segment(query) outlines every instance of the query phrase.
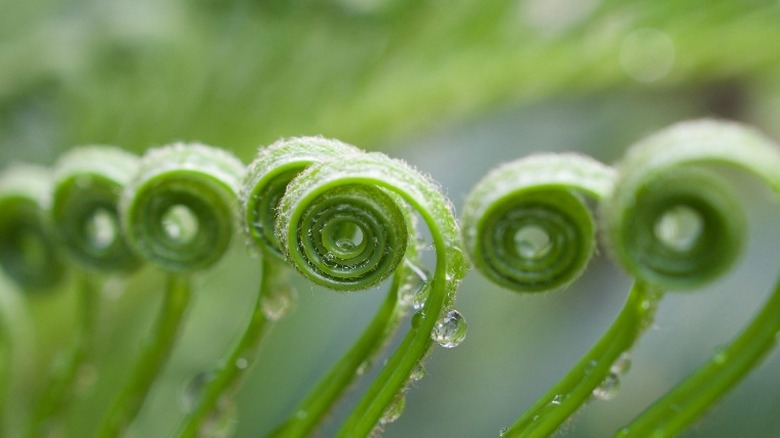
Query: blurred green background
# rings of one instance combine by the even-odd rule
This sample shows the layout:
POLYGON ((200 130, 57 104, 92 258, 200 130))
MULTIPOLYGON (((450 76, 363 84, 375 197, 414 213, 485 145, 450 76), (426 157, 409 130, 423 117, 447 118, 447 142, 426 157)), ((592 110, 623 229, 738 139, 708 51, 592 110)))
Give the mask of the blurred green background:
MULTIPOLYGON (((780 2, 755 0, 641 1, 589 0, 184 0, 0 1, 0 163, 26 161, 50 165, 69 147, 85 144, 115 144, 137 152, 178 140, 199 141, 231 150, 248 163, 259 147, 286 136, 321 134, 406 159, 441 183, 458 210, 470 189, 492 166, 537 151, 580 151, 613 163, 632 142, 675 121, 707 116, 744 120, 780 140, 780 2)), ((608 326, 628 292, 629 278, 601 254, 583 277, 566 291, 526 297, 493 286, 473 271, 462 285, 456 306, 467 318, 470 333, 460 348, 435 351, 427 365, 428 374, 408 395, 405 415, 386 429, 386 437, 494 437, 562 376, 608 326)), ((723 279, 699 292, 669 295, 662 303, 654 329, 648 332, 633 355, 633 365, 614 401, 590 403, 568 424, 561 437, 601 437, 608 436, 702 362, 739 329, 761 303, 777 276, 780 212, 765 187, 735 174, 750 217, 751 239, 740 265, 723 279)), ((295 312, 272 329, 258 363, 238 396, 237 437, 261 436, 288 415, 297 402, 356 337, 382 299, 381 289, 353 294, 332 293, 298 280, 299 302, 295 312)), ((181 343, 130 435, 140 437, 168 437, 181 417, 183 390, 191 376, 212 366, 244 324, 259 281, 259 261, 250 258, 239 235, 231 252, 215 269, 196 277, 196 298, 181 343)), ((106 278, 97 363, 84 377, 83 393, 73 407, 68 436, 83 436, 91 430, 147 333, 161 297, 162 275, 150 267, 127 279, 106 278)), ((48 364, 69 341, 73 326, 73 292, 68 287, 47 295, 23 296, 0 275, 2 310, 19 344, 9 411, 16 422, 24 415, 27 399, 41 389, 48 364)), ((775 353, 685 436, 696 437, 770 437, 779 435, 780 357, 775 353)), ((355 399, 346 398, 320 435, 330 436, 355 399)))

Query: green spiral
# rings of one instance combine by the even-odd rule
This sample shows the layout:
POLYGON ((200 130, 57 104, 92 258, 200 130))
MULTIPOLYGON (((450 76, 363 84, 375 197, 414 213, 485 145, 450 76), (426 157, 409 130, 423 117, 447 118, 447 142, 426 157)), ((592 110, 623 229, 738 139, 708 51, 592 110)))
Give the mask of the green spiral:
MULTIPOLYGON (((244 208, 245 229, 253 246, 262 251, 264 260, 285 258, 317 283, 336 290, 359 290, 375 285, 395 271, 394 279, 384 303, 361 335, 344 355, 300 403, 294 412, 307 412, 306 416, 293 415, 272 433, 277 437, 296 437, 312 433, 325 418, 366 366, 392 336, 407 310, 398 297, 399 290, 407 284, 410 274, 402 262, 417 263, 417 252, 412 217, 407 206, 394 194, 375 187, 353 186, 329 193, 318 200, 318 205, 308 210, 300 224, 302 240, 300 248, 306 260, 297 259, 282 247, 275 230, 280 220, 280 202, 292 180, 307 178, 305 168, 326 162, 350 161, 365 154, 359 149, 341 142, 320 137, 302 137, 282 140, 260 150, 247 175, 241 197, 244 208)), ((261 290, 261 296, 273 292, 261 290)))
POLYGON ((258 297, 249 320, 241 336, 210 373, 212 377, 201 391, 197 401, 184 420, 176 436, 191 437, 200 435, 221 402, 234 394, 245 370, 257 355, 264 334, 273 321, 286 314, 293 305, 293 290, 287 279, 289 268, 285 263, 273 232, 277 206, 288 183, 307 166, 316 161, 350 153, 357 153, 357 149, 334 140, 329 140, 319 137, 302 137, 282 140, 259 150, 243 180, 239 196, 244 229, 251 245, 262 254, 261 282, 258 297), (247 366, 242 368, 235 366, 237 361, 243 361, 247 366))
POLYGON ((350 185, 331 190, 312 199, 300 216, 294 216, 290 218, 295 234, 286 235, 290 246, 296 248, 288 253, 293 262, 310 280, 332 289, 351 290, 362 290, 377 284, 392 274, 403 258, 408 240, 408 234, 403 206, 381 189, 360 185, 350 185))
POLYGON ((437 257, 436 269, 428 297, 422 309, 413 320, 411 329, 342 426, 339 436, 367 436, 408 381, 413 370, 425 356, 432 343, 431 335, 437 322, 452 305, 456 287, 465 274, 467 264, 463 257, 459 231, 449 203, 435 184, 402 162, 375 153, 354 155, 347 160, 331 160, 313 164, 290 183, 280 202, 275 231, 283 250, 300 271, 311 280, 336 289, 351 290, 372 286, 397 269, 405 251, 408 237, 405 218, 411 206, 429 227, 437 257))
MULTIPOLYGON (((568 153, 564 154, 537 154, 508 163, 493 170, 476 185, 467 198, 462 221, 465 244, 477 268, 493 282, 518 292, 541 292, 565 288, 580 276, 594 251, 596 226, 585 196, 601 201, 613 191, 616 177, 614 169, 586 156, 568 153)), ((593 391, 609 376, 611 366, 634 342, 651 320, 658 295, 655 290, 640 283, 634 285, 623 308, 607 332, 563 378, 502 433, 507 437, 549 437, 581 406, 592 398, 593 391)))
POLYGON ((6 169, 0 177, 0 263, 7 275, 23 289, 28 291, 45 290, 58 284, 62 278, 65 270, 56 239, 54 228, 46 213, 50 204, 50 173, 47 169, 35 166, 18 164, 6 169))
POLYGON ((287 218, 279 204, 287 187, 305 168, 319 162, 336 159, 347 161, 363 155, 358 149, 339 142, 315 137, 286 140, 262 150, 252 166, 243 193, 248 234, 255 244, 279 252, 284 252, 296 267, 314 282, 332 289, 343 290, 362 290, 377 284, 389 276, 402 261, 409 237, 406 224, 408 211, 396 196, 375 187, 357 184, 329 192, 312 200, 300 218, 287 218), (297 250, 281 247, 280 235, 272 233, 277 224, 282 224, 289 219, 297 221, 293 226, 297 232, 291 245, 297 250))
POLYGON ((140 261, 119 229, 118 207, 119 199, 123 189, 135 175, 138 169, 138 157, 118 148, 107 146, 88 146, 71 150, 60 158, 55 170, 52 199, 51 214, 61 240, 69 254, 84 267, 102 271, 129 271, 139 266, 140 261))
MULTIPOLYGON (((633 275, 656 286, 669 289, 688 289, 710 282, 726 271, 739 255, 745 228, 743 214, 736 197, 722 180, 723 170, 712 166, 733 167, 757 178, 773 190, 776 197, 780 198, 780 147, 757 131, 736 123, 708 120, 678 123, 635 144, 618 167, 619 175, 614 193, 603 206, 605 228, 613 256, 633 275)), ((658 400, 616 435, 622 437, 672 437, 688 427, 748 374, 775 345, 780 326, 780 283, 778 283, 766 303, 748 325, 728 344, 719 349, 708 362, 658 400)))
POLYGON ((563 288, 576 279, 585 268, 595 246, 595 227, 593 218, 582 194, 599 199, 611 193, 615 174, 611 168, 585 156, 570 154, 538 154, 500 166, 492 171, 473 188, 465 203, 462 222, 465 245, 477 269, 492 281, 509 289, 525 292, 539 292, 563 288))
POLYGON ((678 124, 635 144, 618 167, 619 179, 612 195, 603 205, 603 220, 608 247, 617 261, 636 277, 668 290, 694 288, 713 280, 730 268, 740 253, 746 228, 743 211, 734 192, 716 171, 705 165, 730 165, 754 174, 776 189, 778 170, 777 150, 759 133, 736 124, 706 120, 678 124))
POLYGON ((239 159, 224 151, 197 144, 177 144, 151 151, 143 158, 137 176, 125 187, 120 204, 120 213, 126 238, 143 257, 169 271, 196 271, 210 267, 223 256, 231 241, 235 228, 237 199, 240 182, 245 170, 239 159))
POLYGON ((316 162, 337 157, 347 157, 361 152, 358 148, 334 140, 317 137, 298 137, 281 140, 260 150, 250 165, 243 182, 240 196, 244 215, 244 229, 254 247, 266 250, 281 256, 282 254, 278 241, 274 233, 276 210, 288 184, 309 165, 316 162))

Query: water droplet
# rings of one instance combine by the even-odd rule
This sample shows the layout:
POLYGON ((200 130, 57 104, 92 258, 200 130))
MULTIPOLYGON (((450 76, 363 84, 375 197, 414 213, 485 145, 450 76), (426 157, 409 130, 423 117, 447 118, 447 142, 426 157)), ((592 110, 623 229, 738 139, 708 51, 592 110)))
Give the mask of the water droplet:
POLYGON ((610 400, 614 398, 618 393, 620 388, 620 383, 618 375, 610 373, 600 385, 594 389, 592 393, 595 398, 601 400, 610 400))
POLYGON ((245 358, 241 357, 236 360, 235 365, 238 369, 243 370, 247 368, 249 363, 249 361, 245 358))
POLYGON ((453 348, 459 345, 465 339, 467 331, 467 326, 465 320, 459 312, 455 310, 450 310, 445 316, 436 322, 431 337, 434 341, 443 347, 448 348, 453 348))
POLYGON ((215 409, 204 422, 201 427, 198 436, 210 438, 227 438, 233 436, 237 426, 238 420, 238 412, 236 403, 231 397, 222 397, 219 401, 215 409))
POLYGON ((499 432, 499 436, 505 436, 509 429, 508 427, 503 427, 499 432))
POLYGON ((297 301, 297 292, 292 286, 285 286, 269 291, 265 291, 261 299, 262 311, 266 318, 272 321, 276 321, 288 315, 294 308, 297 301))
POLYGON ((563 400, 563 396, 560 394, 556 394, 551 401, 550 404, 556 406, 561 404, 563 400))
POLYGON ((402 393, 398 393, 394 399, 384 412, 380 420, 381 425, 392 423, 398 420, 401 416, 405 408, 406 403, 406 399, 404 393, 400 392, 402 393))
POLYGON ((420 310, 424 305, 430 290, 430 281, 429 283, 430 274, 426 269, 419 267, 406 260, 405 267, 408 272, 402 284, 399 288, 397 293, 400 305, 404 307, 411 307, 415 310, 420 310))
POLYGON ((712 358, 713 362, 719 365, 723 365, 728 359, 728 355, 726 351, 726 347, 721 346, 716 349, 715 355, 712 358))
POLYGON ((363 360, 356 370, 356 374, 359 376, 363 375, 366 372, 370 365, 369 361, 364 361, 363 360))
POLYGON ((201 394, 204 388, 214 377, 213 372, 209 371, 205 371, 197 374, 186 383, 181 399, 182 406, 186 412, 190 412, 197 404, 201 396, 201 394))
POLYGON ((424 366, 420 363, 418 363, 412 371, 410 375, 410 380, 415 382, 420 380, 423 378, 427 375, 427 371, 424 366))
POLYGON ((630 353, 626 352, 623 352, 610 367, 610 372, 617 375, 622 375, 626 373, 630 370, 631 364, 631 360, 630 353))
POLYGON ((350 239, 346 238, 342 238, 336 241, 336 246, 341 250, 346 252, 347 251, 351 251, 355 249, 356 248, 356 244, 350 239))
POLYGON ((301 419, 305 419, 308 415, 308 411, 304 410, 297 410, 295 414, 296 418, 301 419))

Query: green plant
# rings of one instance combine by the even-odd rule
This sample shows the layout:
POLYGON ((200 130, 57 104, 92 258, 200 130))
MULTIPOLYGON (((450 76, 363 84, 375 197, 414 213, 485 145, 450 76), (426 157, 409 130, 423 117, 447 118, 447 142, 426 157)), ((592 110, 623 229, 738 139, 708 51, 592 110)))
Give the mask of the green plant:
MULTIPOLYGON (((246 369, 264 357, 258 351, 270 325, 290 311, 295 301, 288 264, 314 283, 346 292, 370 288, 391 277, 388 295, 364 333, 272 435, 288 437, 310 436, 390 341, 403 318, 413 310, 409 328, 345 419, 337 435, 344 437, 374 435, 401 415, 409 385, 418 380, 433 342, 451 348, 463 341, 466 325, 460 313, 452 309, 456 290, 467 269, 464 246, 480 271, 497 284, 522 292, 536 293, 566 288, 585 270, 600 233, 611 255, 635 278, 635 283, 615 322, 569 373, 502 434, 508 436, 550 436, 591 398, 611 399, 625 367, 625 357, 648 326, 665 291, 695 288, 718 277, 734 263, 741 247, 745 223, 734 195, 705 164, 730 165, 749 172, 780 194, 780 149, 763 135, 736 123, 705 120, 674 125, 634 145, 614 169, 579 154, 538 154, 498 167, 473 188, 463 212, 463 242, 451 207, 438 186, 403 162, 320 137, 291 138, 261 149, 248 170, 233 156, 208 146, 179 144, 150 151, 142 160, 111 147, 90 147, 74 151, 61 159, 51 184, 38 168, 12 168, 3 174, 0 201, 6 212, 0 224, 0 244, 3 266, 21 288, 31 291, 56 287, 62 279, 60 249, 70 257, 77 272, 81 306, 77 336, 65 365, 52 371, 46 391, 34 402, 26 433, 33 437, 56 432, 67 415, 67 406, 78 387, 78 372, 91 358, 99 301, 92 276, 102 272, 132 273, 141 258, 163 268, 169 280, 158 322, 130 375, 108 407, 97 432, 99 436, 122 436, 144 403, 175 344, 190 297, 189 274, 212 266, 225 255, 239 215, 254 252, 262 258, 260 289, 246 328, 213 370, 193 376, 188 389, 195 395, 176 437, 231 435, 235 394, 246 369), (415 225, 420 218, 427 226, 437 258, 432 276, 422 268, 420 237, 415 225), (598 220, 594 220, 584 194, 598 202, 598 220)), ((780 329, 780 288, 748 327, 699 370, 617 433, 621 436, 673 436, 689 426, 748 373, 771 348, 780 329)))
MULTIPOLYGON (((776 144, 756 132, 735 124, 699 120, 673 126, 633 146, 617 169, 617 174, 602 165, 578 156, 537 156, 501 166, 480 182, 469 197, 464 214, 465 240, 478 268, 495 282, 522 292, 536 292, 563 287, 579 275, 593 250, 594 226, 585 204, 575 193, 586 193, 602 201, 601 212, 607 246, 614 258, 636 277, 636 282, 622 311, 602 338, 557 385, 501 434, 508 436, 550 436, 589 398, 610 398, 622 370, 620 361, 651 322, 663 290, 694 288, 718 277, 735 262, 743 239, 744 221, 734 195, 714 175, 702 169, 701 164, 727 164, 748 171, 778 193, 780 152, 776 144)), ((618 436, 674 436, 687 427, 750 371, 773 345, 780 328, 777 313, 777 285, 773 296, 744 332, 729 345, 714 355, 711 361, 619 432, 618 436)))

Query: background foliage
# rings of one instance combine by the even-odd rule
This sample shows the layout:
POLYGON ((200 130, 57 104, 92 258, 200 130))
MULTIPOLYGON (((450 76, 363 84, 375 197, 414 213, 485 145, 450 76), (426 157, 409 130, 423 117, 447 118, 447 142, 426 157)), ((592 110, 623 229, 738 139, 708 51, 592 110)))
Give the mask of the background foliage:
MULTIPOLYGON (((631 142, 674 121, 701 116, 727 117, 752 123, 776 139, 780 138, 780 3, 760 0, 636 1, 598 0, 266 0, 130 1, 0 0, 0 162, 29 161, 50 165, 70 146, 93 143, 115 144, 137 152, 176 140, 195 140, 232 150, 247 163, 258 148, 283 136, 321 134, 406 159, 441 182, 458 209, 472 184, 498 163, 537 151, 579 150, 611 163, 631 142)), ((428 364, 428 376, 409 394, 405 416, 388 428, 386 436, 489 436, 510 423, 569 368, 608 325, 628 291, 628 278, 600 255, 583 278, 565 291, 541 296, 520 296, 489 284, 473 272, 462 286, 457 307, 469 320, 469 338, 453 351, 436 351, 428 364)), ((642 341, 616 400, 588 405, 571 424, 566 437, 607 436, 700 363, 733 334, 757 307, 777 275, 779 213, 762 187, 735 174, 749 207, 752 229, 750 246, 738 270, 702 292, 668 296, 661 305, 656 328, 642 341)), ((381 299, 381 291, 344 295, 299 283, 299 309, 275 328, 239 398, 240 417, 236 436, 255 436, 279 422, 359 332, 381 299)), ((187 378, 211 366, 236 334, 257 287, 259 261, 249 258, 239 237, 229 258, 199 278, 197 297, 182 342, 133 432, 138 436, 165 436, 179 418, 177 407, 187 378)), ((96 379, 74 408, 73 435, 89 431, 147 330, 160 296, 162 276, 151 267, 128 279, 107 280, 98 363, 89 379, 96 379)), ((21 298, 7 279, 0 277, 4 313, 15 335, 27 339, 24 357, 16 365, 15 412, 23 412, 25 395, 38 389, 44 371, 72 330, 73 294, 68 290, 21 298)), ((780 401, 780 377, 775 354, 686 436, 768 436, 780 427, 774 408, 780 401)))

